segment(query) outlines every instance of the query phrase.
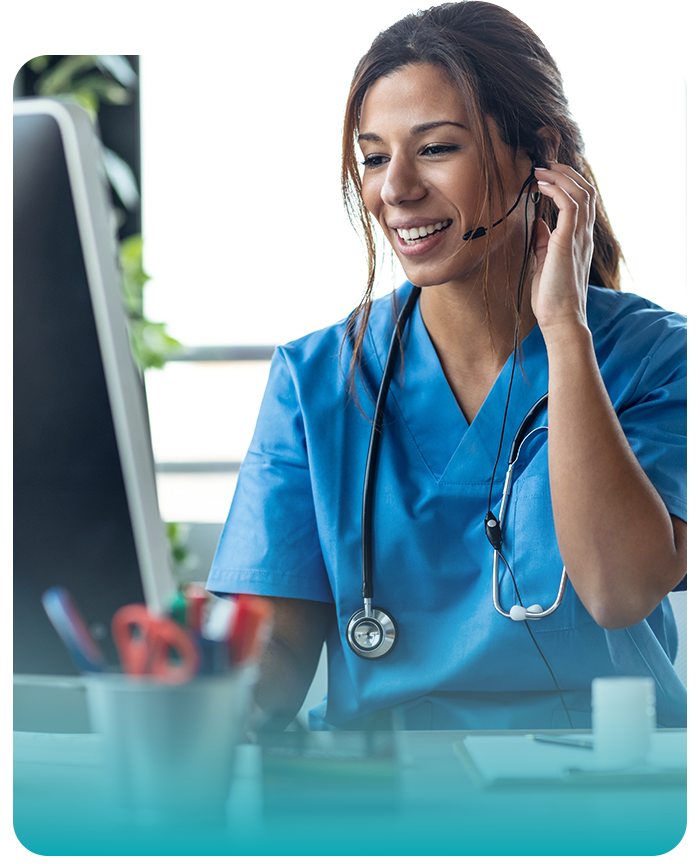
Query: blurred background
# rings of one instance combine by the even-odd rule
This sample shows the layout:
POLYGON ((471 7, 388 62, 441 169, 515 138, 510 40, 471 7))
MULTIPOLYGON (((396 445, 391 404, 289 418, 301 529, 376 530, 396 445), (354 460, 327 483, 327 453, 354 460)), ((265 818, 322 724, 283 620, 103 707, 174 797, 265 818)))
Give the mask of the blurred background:
MULTIPOLYGON (((22 66, 15 82, 15 95, 71 94, 94 114, 101 133, 120 226, 125 295, 132 322, 134 346, 144 370, 157 471, 160 506, 186 578, 204 578, 236 484, 237 472, 251 437, 274 346, 345 317, 360 299, 366 278, 363 246, 345 218, 339 185, 340 139, 345 98, 354 67, 378 31, 417 8, 404 0, 358 0, 347 7, 309 0, 297 4, 273 3, 262 15, 257 6, 206 2, 190 7, 143 3, 130 29, 114 8, 114 44, 144 45, 141 55, 41 55, 22 66)), ((573 113, 580 125, 604 201, 627 260, 623 286, 675 311, 686 312, 686 88, 684 58, 675 34, 685 25, 671 2, 663 21, 645 18, 625 2, 592 0, 577 14, 545 0, 504 0, 501 4, 526 21, 543 40, 560 65, 573 113)), ((378 293, 386 293, 404 279, 386 252, 378 293)))
MULTIPOLYGON (((141 54, 140 73, 144 250, 145 270, 153 276, 146 293, 146 309, 152 319, 166 321, 172 334, 188 346, 274 346, 341 319, 358 303, 365 282, 364 249, 345 218, 339 187, 340 138, 346 94, 359 54, 141 54)), ((627 262, 623 286, 675 311, 685 312, 685 236, 682 220, 674 226, 676 255, 650 229, 661 208, 669 214, 685 213, 685 56, 676 54, 556 54, 573 112, 582 128, 589 159, 627 262), (659 190, 649 177, 660 140, 674 165, 674 184, 659 190)), ((224 519, 235 482, 235 468, 247 449, 268 371, 267 360, 226 361, 223 357, 217 362, 178 362, 148 374, 147 383, 157 461, 169 466, 158 478, 162 504, 167 519, 210 522, 224 519), (229 464, 230 471, 173 471, 178 462, 229 464)), ((381 275, 383 292, 404 280, 403 274, 386 259, 381 275)))

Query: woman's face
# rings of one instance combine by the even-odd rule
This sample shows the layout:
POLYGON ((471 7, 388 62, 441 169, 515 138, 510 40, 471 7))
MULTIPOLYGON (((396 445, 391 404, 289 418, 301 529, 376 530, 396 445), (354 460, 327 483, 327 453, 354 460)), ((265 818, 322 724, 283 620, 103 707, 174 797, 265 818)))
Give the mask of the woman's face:
MULTIPOLYGON (((439 68, 431 65, 411 65, 375 82, 365 96, 360 116, 359 142, 364 158, 362 193, 365 205, 377 220, 396 253, 409 280, 424 287, 458 281, 480 272, 486 243, 486 237, 465 242, 462 235, 482 224, 485 192, 476 139, 470 128, 470 120, 457 89, 439 68)), ((493 123, 489 120, 493 142, 506 190, 506 200, 514 202, 531 169, 530 159, 523 153, 514 160, 510 149, 501 140, 493 123)), ((504 223, 491 230, 491 256, 504 256, 504 223)), ((524 208, 518 208, 508 220, 509 231, 522 222, 524 208)))

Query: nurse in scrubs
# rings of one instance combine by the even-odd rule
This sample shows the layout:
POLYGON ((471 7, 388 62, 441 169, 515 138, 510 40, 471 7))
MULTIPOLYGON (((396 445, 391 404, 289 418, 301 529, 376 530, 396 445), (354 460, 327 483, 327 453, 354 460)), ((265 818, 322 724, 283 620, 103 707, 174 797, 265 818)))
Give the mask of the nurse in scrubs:
POLYGON ((656 679, 658 723, 674 727, 686 723, 686 693, 672 666, 678 637, 667 595, 684 582, 686 534, 685 319, 618 289, 620 252, 600 200, 577 126, 571 118, 556 65, 538 38, 511 13, 487 2, 452 3, 410 16, 380 34, 356 69, 347 105, 343 153, 343 185, 347 206, 366 238, 370 273, 365 297, 348 319, 277 349, 254 436, 241 473, 207 586, 216 593, 266 595, 275 605, 274 633, 263 663, 255 699, 273 727, 284 728, 303 702, 324 642, 328 645, 328 695, 309 715, 311 729, 360 729, 398 720, 405 728, 589 728, 591 680, 602 675, 645 675, 656 679), (364 478, 374 412, 396 322, 403 309, 405 321, 386 399, 372 485, 369 548, 373 578, 369 604, 363 589, 362 525, 364 478), (384 235, 409 280, 392 295, 372 301, 377 228, 384 235), (506 510, 502 510, 511 444, 526 415, 547 392, 513 465, 506 510), (384 625, 379 636, 366 626, 368 615, 384 625), (386 637, 388 650, 372 651, 386 637))

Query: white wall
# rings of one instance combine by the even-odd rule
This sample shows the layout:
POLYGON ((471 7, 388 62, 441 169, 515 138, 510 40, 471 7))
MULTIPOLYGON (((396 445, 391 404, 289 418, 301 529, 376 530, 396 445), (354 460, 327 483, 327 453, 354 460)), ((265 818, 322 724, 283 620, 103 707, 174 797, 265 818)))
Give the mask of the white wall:
MULTIPOLYGON (((218 4, 201 3, 202 14, 184 19, 169 15, 162 21, 162 40, 142 52, 143 186, 147 269, 155 276, 146 293, 149 316, 169 322, 172 333, 188 344, 282 342, 337 320, 355 306, 365 279, 363 248, 344 218, 338 182, 341 126, 345 96, 354 65, 378 31, 415 7, 404 0, 356 0, 351 6, 304 0, 295 4, 275 3, 276 15, 261 17, 256 4, 218 4), (187 67, 175 62, 168 48, 187 39, 187 67)), ((629 262, 624 286, 678 311, 685 311, 685 87, 677 34, 681 26, 671 1, 653 20, 640 12, 645 6, 615 0, 590 0, 584 6, 528 0, 505 0, 502 4, 523 18, 542 37, 560 65, 573 111, 581 126, 609 214, 629 262)), ((392 285, 387 271, 383 290, 392 285)))

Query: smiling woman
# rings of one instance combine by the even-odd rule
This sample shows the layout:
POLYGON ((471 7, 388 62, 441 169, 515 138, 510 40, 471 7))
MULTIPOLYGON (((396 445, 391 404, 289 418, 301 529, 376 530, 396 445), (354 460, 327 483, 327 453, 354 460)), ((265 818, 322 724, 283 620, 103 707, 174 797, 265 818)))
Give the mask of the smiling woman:
MULTIPOLYGON (((410 33, 411 16, 382 35, 357 67, 346 110, 343 156, 343 187, 348 213, 360 222, 368 249, 369 273, 365 298, 356 311, 360 335, 366 326, 375 278, 375 237, 368 211, 379 221, 377 208, 398 193, 422 197, 417 173, 407 177, 405 159, 399 152, 399 165, 389 169, 389 153, 373 154, 371 145, 382 141, 376 132, 366 129, 376 104, 386 123, 401 124, 400 107, 410 101, 416 125, 404 124, 409 134, 424 137, 411 143, 425 148, 413 165, 432 166, 451 196, 461 193, 470 203, 460 236, 472 231, 471 240, 487 235, 476 256, 485 315, 491 329, 490 285, 501 285, 506 274, 493 271, 492 245, 497 239, 504 243, 515 219, 506 222, 503 215, 533 168, 553 157, 574 167, 595 186, 593 175, 585 159, 582 136, 570 113, 559 72, 551 55, 526 25, 499 7, 476 5, 468 29, 454 28, 449 41, 427 26, 420 34, 410 33), (357 171, 354 138, 359 141, 365 158, 363 178, 357 171), (433 132, 451 130, 453 139, 436 139, 433 132), (500 232, 487 232, 482 223, 496 225, 503 220, 500 232), (394 180, 413 183, 414 189, 394 188, 394 180), (383 165, 381 178, 369 172, 383 165)), ((596 203, 594 259, 590 279, 592 283, 619 290, 621 252, 600 199, 596 203)), ((419 243, 394 247, 402 264, 431 263, 420 254, 433 248, 419 243)), ((550 229, 555 229, 558 209, 545 199, 540 207, 540 217, 550 229)), ((422 285, 436 284, 430 272, 415 277, 406 269, 408 278, 422 285)), ((453 254, 463 258, 467 252, 454 229, 451 234, 458 245, 453 254)), ((453 4, 442 16, 460 17, 460 4, 453 4)), ((359 365, 363 340, 358 338, 353 367, 359 365)), ((392 227, 418 227, 424 216, 414 215, 414 223, 392 227)), ((500 256, 501 263, 507 267, 511 256, 500 256)), ((513 307, 516 299, 511 293, 508 297, 513 307)), ((401 218, 406 222, 405 206, 401 218)))
POLYGON ((489 3, 463 1, 408 16, 378 35, 355 71, 345 112, 343 183, 348 212, 360 222, 368 247, 369 275, 365 299, 345 320, 276 349, 262 408, 208 582, 211 591, 272 596, 276 615, 273 637, 264 661, 256 699, 272 725, 285 725, 301 704, 325 640, 329 650, 329 695, 310 714, 313 728, 369 728, 399 715, 407 728, 497 728, 590 727, 591 679, 614 674, 652 674, 657 682, 657 714, 662 725, 685 725, 686 693, 672 666, 678 640, 668 596, 685 574, 685 320, 641 298, 618 291, 620 251, 608 222, 553 60, 534 32, 507 11, 489 3), (373 301, 377 225, 410 280, 391 295, 373 301))
MULTIPOLYGON (((470 117, 460 93, 439 67, 427 64, 410 64, 376 81, 362 103, 360 129, 379 129, 381 133, 360 130, 358 137, 365 158, 361 197, 401 258, 407 277, 414 283, 424 286, 439 285, 473 272, 478 280, 485 257, 483 244, 465 243, 462 238, 483 216, 487 202, 486 185, 477 138, 470 128, 470 117)), ((513 201, 532 171, 532 161, 524 151, 514 154, 500 139, 491 120, 494 131, 495 156, 503 182, 505 200, 513 201)), ((498 234, 502 245, 505 237, 506 223, 502 222, 498 234)))

